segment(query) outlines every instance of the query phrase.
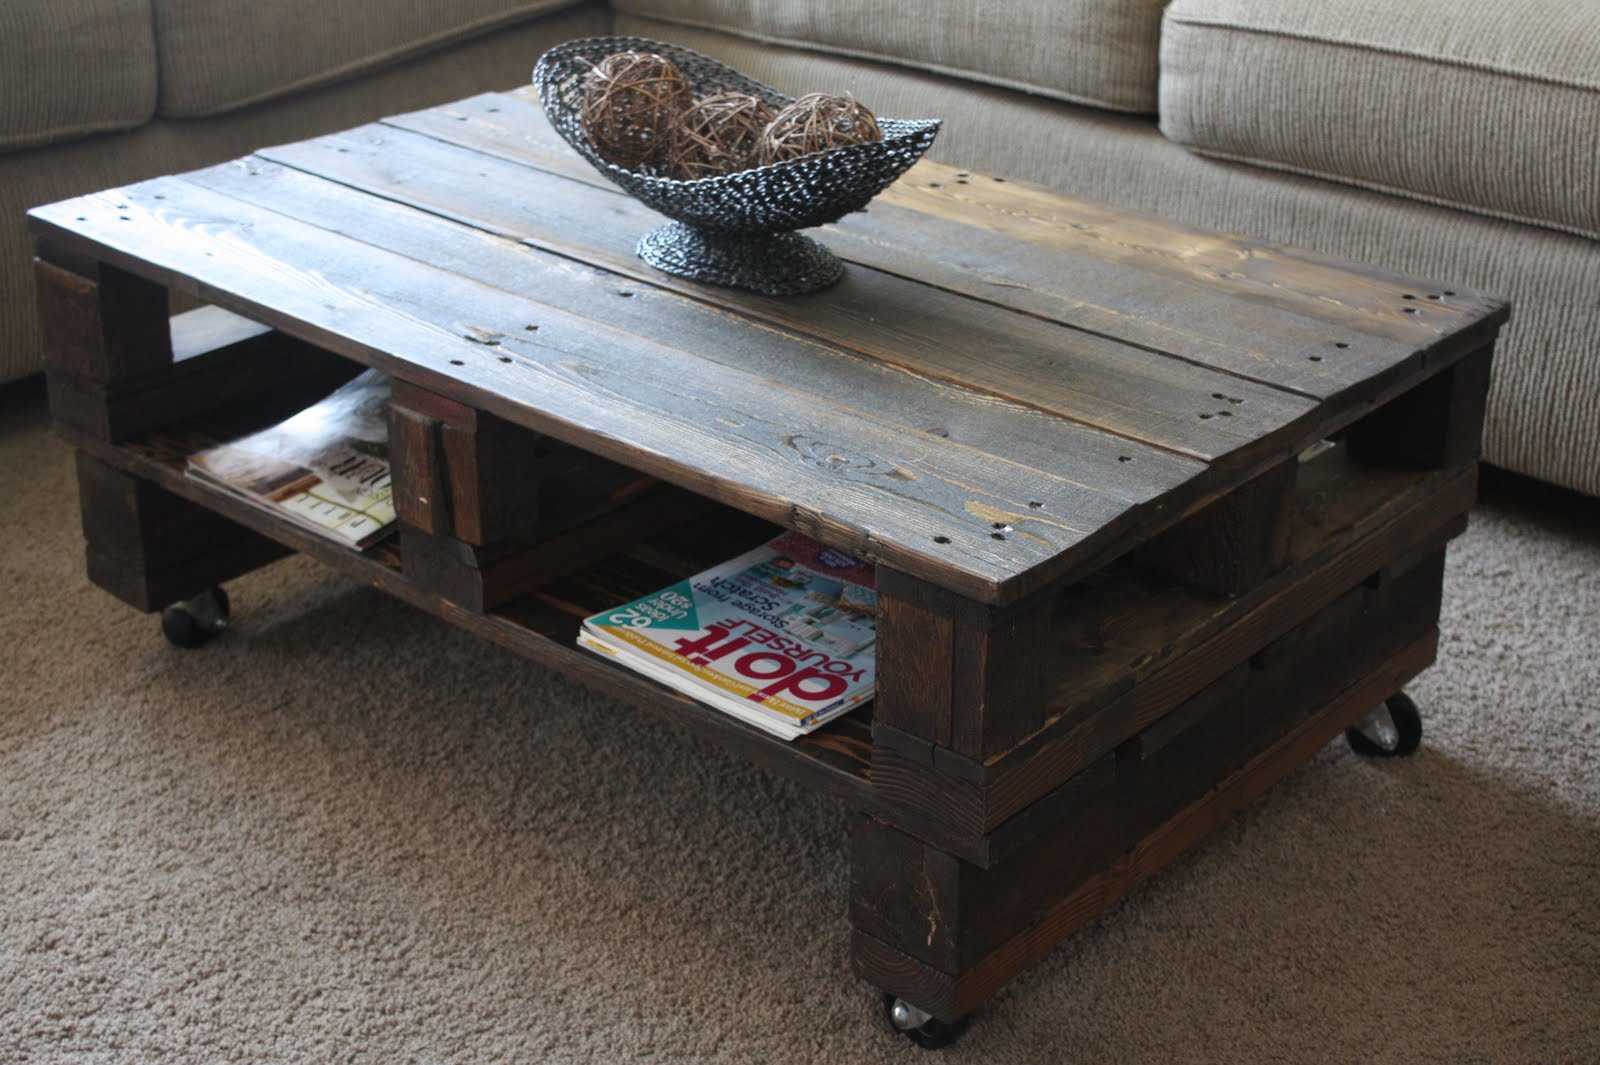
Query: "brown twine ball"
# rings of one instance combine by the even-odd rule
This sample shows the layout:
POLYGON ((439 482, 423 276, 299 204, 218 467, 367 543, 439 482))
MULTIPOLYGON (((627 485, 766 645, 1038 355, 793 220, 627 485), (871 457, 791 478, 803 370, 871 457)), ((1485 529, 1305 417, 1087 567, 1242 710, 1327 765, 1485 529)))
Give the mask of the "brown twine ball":
POLYGON ((698 101, 680 115, 674 127, 664 164, 667 175, 678 180, 690 180, 733 173, 755 165, 764 131, 774 117, 773 107, 757 97, 742 93, 728 92, 712 95, 698 101))
POLYGON ((849 93, 839 96, 813 92, 798 99, 777 114, 764 132, 759 153, 759 163, 764 165, 840 146, 882 140, 882 133, 872 113, 849 93))
POLYGON ((693 94, 686 76, 671 60, 651 52, 625 51, 606 56, 585 75, 579 113, 584 130, 600 157, 625 169, 638 169, 655 161, 666 148, 676 118, 693 103, 693 94))

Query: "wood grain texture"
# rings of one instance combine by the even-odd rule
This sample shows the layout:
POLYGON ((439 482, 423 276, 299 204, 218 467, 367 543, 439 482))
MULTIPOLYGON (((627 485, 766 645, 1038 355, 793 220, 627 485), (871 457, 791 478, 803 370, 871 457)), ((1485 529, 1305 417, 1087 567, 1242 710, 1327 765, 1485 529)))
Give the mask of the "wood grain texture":
POLYGON ((140 611, 153 612, 265 565, 288 553, 282 546, 204 507, 130 474, 81 449, 75 457, 89 580, 140 611))
MULTIPOLYGON (((918 279, 971 296, 1319 398, 1345 397, 1428 353, 1456 346, 1464 333, 1481 339, 1505 320, 1504 303, 1475 293, 1297 249, 1144 216, 1019 182, 923 160, 868 208, 826 229, 824 239, 849 261, 895 271, 914 259, 918 279)), ((386 125, 418 132, 602 188, 609 184, 556 136, 530 90, 479 97, 385 120, 386 125)))
POLYGON ((1136 523, 1132 507, 1079 484, 797 389, 783 388, 764 376, 720 365, 709 371, 702 358, 354 241, 329 239, 327 232, 164 178, 113 197, 88 197, 66 209, 90 220, 77 224, 114 255, 131 256, 130 246, 146 249, 151 270, 349 357, 391 371, 529 428, 552 434, 871 558, 892 562, 984 600, 1010 595, 1019 576, 1048 563, 1091 532, 1108 538, 1136 523), (1058 496, 1076 500, 1103 520, 1071 523, 1030 504, 1058 496), (993 524, 1010 514, 1026 525, 1021 534, 997 540, 993 524))
MULTIPOLYGON (((556 215, 552 190, 520 187, 544 175, 503 174, 484 196, 465 195, 456 183, 467 176, 447 170, 463 153, 432 144, 446 156, 401 186, 358 146, 340 153, 337 139, 287 148, 274 155, 313 154, 321 169, 347 181, 363 180, 373 196, 270 163, 248 163, 200 172, 190 179, 218 191, 400 253, 510 291, 536 291, 541 302, 577 314, 598 318, 640 337, 694 339, 696 355, 710 363, 760 373, 772 381, 880 414, 937 439, 959 441, 991 454, 1096 487, 1096 491, 1133 503, 1148 500, 1200 471, 1198 464, 1048 415, 1030 406, 978 389, 958 387, 845 351, 821 329, 808 332, 769 320, 748 321, 679 289, 698 289, 654 274, 659 284, 633 284, 620 275, 623 270, 652 276, 638 264, 628 240, 611 249, 615 226, 596 227, 592 202, 573 203, 571 224, 556 215), (494 235, 516 239, 514 231, 481 220, 497 208, 555 232, 592 237, 584 254, 602 265, 586 266, 564 256, 540 254, 518 244, 469 236, 441 218, 470 213, 494 235), (426 207, 422 215, 390 200, 401 195, 426 207), (424 195, 458 200, 459 211, 446 210, 424 195)), ((484 326, 484 340, 495 340, 495 332, 484 326)), ((832 305, 818 305, 811 315, 821 315, 832 305)))
MULTIPOLYGON (((1172 634, 1164 639, 1157 628, 1139 630, 1141 619, 1159 618, 1168 607, 1152 601, 1126 616, 1134 661, 1100 681, 1064 669, 1060 685, 1048 698, 1059 711, 1053 721, 1025 744, 991 761, 993 809, 1002 816, 1020 811, 1070 773, 1115 747, 1214 681, 1233 666, 1382 567, 1387 560, 1411 550, 1440 545, 1459 532, 1475 493, 1475 469, 1424 480, 1416 491, 1388 501, 1353 522, 1339 521, 1340 536, 1300 540, 1299 548, 1309 555, 1290 554, 1298 561, 1248 595, 1209 607, 1200 599, 1194 607, 1181 607, 1182 598, 1170 600, 1172 634)), ((1103 657, 1072 652, 1069 641, 1054 655, 1059 663, 1103 657)), ((1300 510, 1297 523, 1303 531, 1315 520, 1314 505, 1300 510)), ((1105 648, 1106 629, 1094 637, 1105 648)))
POLYGON ((40 257, 35 259, 35 276, 39 315, 45 342, 45 368, 61 370, 83 381, 105 386, 157 372, 171 364, 173 358, 166 289, 161 285, 119 269, 93 261, 82 263, 73 255, 75 270, 40 257))
POLYGON ((1290 457, 1137 548, 1133 555, 1140 564, 1211 592, 1229 596, 1238 596, 1282 568, 1287 556, 1298 461, 1290 457))
MULTIPOLYGON (((1003 940, 976 958, 955 950, 957 964, 946 969, 917 955, 931 953, 909 937, 895 944, 878 937, 919 928, 917 911, 896 915, 896 922, 874 922, 871 932, 858 928, 852 938, 852 963, 858 975, 874 985, 901 996, 947 1021, 966 1015, 1083 924, 1104 912, 1209 834, 1433 661, 1438 633, 1431 631, 1386 655, 1374 668, 1332 697, 1312 704, 1317 708, 1190 801, 1158 813, 1148 827, 1109 856, 1096 856, 1083 879, 1063 882, 1048 876, 1021 876, 999 869, 965 875, 974 878, 957 893, 971 909, 943 910, 943 920, 968 928, 986 926, 1003 940), (986 901, 986 879, 991 877, 999 894, 986 901), (1021 886, 1022 898, 1011 892, 1021 886)), ((1058 846, 1040 851, 1034 860, 1072 859, 1071 851, 1058 846)), ((946 907, 952 891, 945 886, 936 897, 946 907)), ((950 958, 950 949, 944 946, 934 957, 950 958)), ((884 881, 895 875, 880 870, 875 875, 884 881)))
POLYGON ((1132 345, 983 302, 873 268, 854 269, 828 291, 803 298, 775 298, 695 285, 643 268, 632 251, 635 237, 622 223, 650 227, 653 219, 626 196, 395 129, 370 127, 260 153, 263 157, 517 240, 569 254, 660 287, 699 296, 731 311, 776 324, 919 375, 954 383, 1025 406, 1097 426, 1119 436, 1209 461, 1255 446, 1311 411, 1313 402, 1132 345))

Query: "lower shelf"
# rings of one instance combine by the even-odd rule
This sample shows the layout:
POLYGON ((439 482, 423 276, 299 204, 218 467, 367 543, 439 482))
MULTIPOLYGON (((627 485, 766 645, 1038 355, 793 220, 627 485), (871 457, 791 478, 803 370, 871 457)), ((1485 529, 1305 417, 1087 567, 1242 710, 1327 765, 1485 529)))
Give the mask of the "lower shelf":
MULTIPOLYGON (((417 585, 403 573, 404 532, 360 553, 338 544, 184 474, 181 448, 157 438, 114 446, 61 425, 60 435, 99 462, 217 514, 289 550, 311 556, 323 564, 515 652, 567 674, 607 694, 665 716, 749 759, 863 811, 879 809, 870 781, 871 705, 865 706, 802 738, 785 742, 574 646, 581 619, 606 607, 645 594, 764 541, 777 533, 777 527, 724 507, 617 551, 487 613, 470 610, 417 585)), ((240 568, 236 576, 269 559, 262 558, 240 568)))
MULTIPOLYGON (((681 526, 631 541, 625 532, 614 537, 616 548, 486 611, 470 608, 407 575, 404 533, 361 554, 184 475, 183 459, 194 443, 154 436, 117 445, 62 425, 67 440, 129 481, 144 482, 255 534, 265 547, 297 551, 509 649, 560 670, 610 695, 667 717, 723 746, 980 865, 988 865, 1055 822, 1085 794, 1098 791, 1110 752, 1345 592, 1391 563, 1398 551, 1440 547, 1471 500, 1471 471, 1375 470, 1330 457, 1305 471, 1296 505, 1296 536, 1289 568, 1251 594, 1235 599, 1187 590, 1123 564, 1113 565, 1099 578, 1063 589, 1052 630, 1035 644, 1055 678, 1040 698, 1067 707, 1055 722, 1013 753, 978 769, 975 779, 954 777, 943 764, 910 764, 894 749, 892 728, 875 729, 870 705, 792 743, 780 740, 574 646, 582 618, 697 572, 772 537, 778 527, 714 503, 681 526)), ((207 579, 228 580, 265 560, 246 554, 237 572, 207 579)))

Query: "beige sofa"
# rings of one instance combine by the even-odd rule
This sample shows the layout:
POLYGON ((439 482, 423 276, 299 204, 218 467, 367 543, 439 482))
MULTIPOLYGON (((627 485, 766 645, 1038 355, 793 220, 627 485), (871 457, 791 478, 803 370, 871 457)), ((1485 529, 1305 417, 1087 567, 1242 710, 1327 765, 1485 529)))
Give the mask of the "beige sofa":
MULTIPOLYGON (((154 9, 153 67, 98 99, 127 105, 114 118, 76 97, 49 100, 35 135, 13 136, 16 117, 0 104, 0 300, 0 379, 31 371, 37 364, 18 214, 26 204, 200 162, 490 85, 519 85, 544 42, 598 29, 663 38, 703 50, 789 92, 848 89, 883 114, 947 119, 932 156, 1201 225, 1289 242, 1508 297, 1515 308, 1497 357, 1484 449, 1492 463, 1600 496, 1600 7, 1529 0, 1467 5, 1455 0, 1017 0, 929 0, 913 5, 870 0, 616 0, 609 8, 540 4, 264 0, 236 27, 204 0, 78 0, 65 8, 154 9), (427 55, 402 67, 381 64, 418 51, 427 55), (97 123, 123 131, 82 138, 97 123), (350 59, 328 41, 351 38, 350 59)), ((132 30, 103 35, 99 63, 116 70, 132 30)), ((64 55, 39 65, 44 79, 64 55)))

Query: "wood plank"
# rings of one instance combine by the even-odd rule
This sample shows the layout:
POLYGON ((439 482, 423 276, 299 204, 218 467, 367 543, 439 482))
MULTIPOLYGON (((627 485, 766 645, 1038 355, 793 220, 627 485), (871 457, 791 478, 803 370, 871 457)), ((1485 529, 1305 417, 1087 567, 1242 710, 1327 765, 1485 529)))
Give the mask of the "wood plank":
MULTIPOLYGON (((1243 462, 1273 447, 1275 436, 1308 415, 1315 403, 1159 354, 872 269, 851 270, 835 287, 809 296, 776 298, 689 283, 641 266, 632 244, 658 221, 621 193, 602 190, 396 129, 368 127, 258 153, 264 158, 623 273, 664 289, 680 291, 923 376, 961 385, 1199 459, 1243 462)), ((243 196, 237 179, 227 191, 243 196)))
MULTIPOLYGON (((881 936, 916 928, 915 912, 899 915, 895 922, 874 921, 852 933, 852 964, 859 977, 950 1022, 967 1014, 1066 937, 1177 859, 1406 682, 1433 661, 1438 632, 1432 631, 1386 656, 1380 665, 1321 705, 1298 724, 1192 800, 1166 812, 1106 861, 1092 855, 1093 871, 1081 880, 1053 881, 1046 877, 1025 884, 992 871, 956 893, 962 904, 975 907, 965 928, 983 927, 978 909, 988 904, 993 930, 1009 934, 1004 942, 975 959, 957 948, 953 959, 937 938, 928 950, 915 940, 885 941, 881 936), (1013 884, 1025 895, 1047 893, 1052 886, 1065 893, 1044 904, 1025 927, 1011 931, 1012 921, 1027 910, 1015 908, 1019 899, 1006 893, 1013 884), (995 875, 1001 895, 985 900, 983 879, 995 875)), ((948 878, 929 880, 920 897, 947 904, 952 901, 948 878)), ((965 911, 945 909, 940 922, 962 922, 965 911)), ((1070 863, 1073 848, 1051 848, 1070 863)))
MULTIPOLYGON (((1505 318, 1504 304, 1476 293, 1420 283, 1396 274, 1296 249, 1190 227, 1063 195, 1058 192, 923 160, 869 207, 824 230, 822 240, 849 261, 890 271, 915 258, 918 279, 958 292, 1321 399, 1368 390, 1465 322, 1439 323, 1453 314, 1476 318, 1488 336, 1505 318), (1353 283, 1362 286, 1370 305, 1350 306, 1344 291, 1353 283), (953 207, 964 201, 973 207, 964 214, 953 207)), ((488 95, 384 120, 388 123, 604 188, 608 183, 556 136, 530 90, 488 95)))
POLYGON ((974 173, 963 182, 960 169, 923 160, 880 196, 884 202, 986 228, 1025 242, 1042 243, 1176 280, 1193 280, 1257 303, 1285 307, 1352 328, 1404 340, 1419 350, 1474 322, 1504 314, 1504 306, 1477 293, 1448 289, 1368 266, 1242 235, 1186 227, 1173 221, 1076 198, 1030 183, 974 173))
MULTIPOLYGON (((591 197, 563 201, 560 189, 529 189, 527 171, 469 182, 484 195, 461 197, 454 187, 463 153, 433 144, 440 157, 425 151, 430 141, 408 144, 406 159, 424 163, 420 168, 362 148, 354 133, 347 151, 345 137, 323 139, 287 149, 308 171, 250 160, 188 175, 196 184, 507 290, 537 292, 541 302, 612 324, 626 332, 657 339, 693 337, 696 356, 882 415, 940 439, 957 440, 990 454, 1093 487, 1098 493, 1134 502, 1149 500, 1201 472, 1198 463, 1055 418, 1029 406, 951 385, 855 356, 788 329, 748 325, 713 306, 673 288, 628 284, 612 271, 638 268, 631 235, 617 225, 595 229, 591 197), (582 253, 603 263, 601 268, 491 240, 463 239, 460 228, 441 219, 464 221, 513 241, 520 232, 484 217, 496 209, 559 233, 589 234, 594 249, 582 253), (393 199, 420 200, 423 182, 436 197, 423 206, 439 218, 424 217, 393 199), (311 169, 326 172, 349 188, 312 177, 311 169), (459 200, 451 210, 439 201, 446 197, 459 200)), ((565 250, 575 256, 590 244, 577 240, 565 250)))
POLYGON ((904 730, 932 743, 948 747, 955 710, 952 694, 953 631, 950 619, 880 592, 877 655, 877 720, 904 730))
POLYGON ((1235 597, 1258 584, 1282 568, 1287 555, 1298 460, 1290 457, 1135 549, 1137 563, 1214 593, 1235 597))
POLYGON ((153 612, 258 568, 287 554, 279 544, 146 480, 136 478, 87 451, 79 450, 75 460, 90 581, 141 611, 153 612))
POLYGON ((1487 344, 1352 425, 1346 435, 1351 452, 1362 461, 1440 468, 1475 462, 1479 458, 1493 351, 1487 344))
POLYGON ((173 357, 166 289, 142 277, 101 263, 73 261, 71 269, 42 257, 35 259, 37 306, 45 342, 45 365, 101 387, 158 371, 170 365, 173 357))
POLYGON ((1134 523, 1132 508, 1088 531, 1061 522, 1031 518, 1027 535, 993 539, 994 514, 1030 515, 1042 491, 1091 498, 1091 490, 941 439, 719 365, 712 370, 692 353, 652 344, 594 322, 227 199, 176 179, 159 181, 38 209, 32 223, 49 231, 69 218, 99 252, 308 340, 541 432, 560 437, 745 510, 773 518, 850 552, 880 560, 987 601, 1012 596, 1017 579, 1094 533, 1108 538, 1134 523), (492 331, 499 343, 484 344, 483 330, 492 331))
POLYGON ((447 536, 481 547, 509 539, 530 537, 538 531, 542 483, 540 456, 544 443, 538 435, 513 424, 427 392, 403 380, 395 380, 390 406, 391 434, 396 510, 402 521, 432 535, 447 536))

